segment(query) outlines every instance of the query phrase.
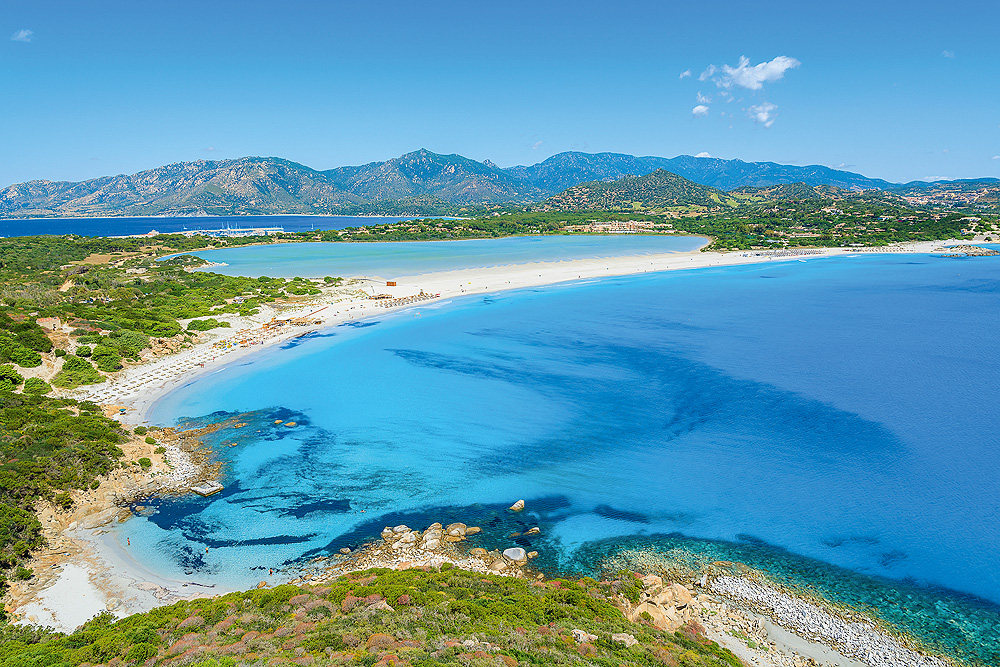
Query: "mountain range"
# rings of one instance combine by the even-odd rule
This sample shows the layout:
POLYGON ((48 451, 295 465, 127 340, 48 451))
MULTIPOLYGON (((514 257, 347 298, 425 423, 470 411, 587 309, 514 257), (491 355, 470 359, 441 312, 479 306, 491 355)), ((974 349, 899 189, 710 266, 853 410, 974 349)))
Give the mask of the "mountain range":
MULTIPOLYGON (((601 183, 654 174, 660 193, 671 175, 691 181, 691 186, 674 179, 670 196, 655 196, 680 203, 695 203, 692 197, 705 195, 716 201, 723 191, 798 183, 808 186, 832 186, 848 190, 907 188, 911 196, 934 184, 918 182, 902 185, 817 165, 803 166, 702 157, 640 157, 615 153, 562 152, 534 165, 501 168, 488 160, 480 162, 456 154, 442 155, 423 149, 386 161, 319 171, 279 157, 249 157, 231 160, 177 163, 129 175, 109 176, 78 182, 29 181, 0 189, 0 217, 238 214, 365 214, 431 215, 468 212, 485 205, 523 205, 539 202, 585 183, 592 184, 588 196, 598 202, 601 183), (695 186, 713 189, 702 193, 695 186)), ((644 181, 627 184, 626 188, 643 186, 644 181)))

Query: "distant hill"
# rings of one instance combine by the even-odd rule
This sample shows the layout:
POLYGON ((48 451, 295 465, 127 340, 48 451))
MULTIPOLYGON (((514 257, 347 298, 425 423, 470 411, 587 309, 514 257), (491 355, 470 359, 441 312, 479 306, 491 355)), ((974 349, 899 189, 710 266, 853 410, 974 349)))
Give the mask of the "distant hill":
POLYGON ((66 182, 32 181, 0 190, 0 215, 10 216, 43 215, 182 215, 208 212, 222 214, 306 213, 336 210, 358 204, 363 200, 337 187, 324 175, 303 165, 277 158, 244 158, 236 160, 178 163, 129 175, 99 178, 78 183, 66 182))
POLYGON ((630 182, 628 188, 649 187, 650 200, 662 206, 671 199, 683 204, 703 200, 706 192, 692 186, 715 188, 714 197, 723 191, 757 188, 758 198, 830 197, 832 191, 807 193, 807 188, 830 187, 847 191, 886 189, 904 197, 957 205, 996 204, 1000 183, 995 179, 899 185, 817 165, 799 166, 686 156, 668 158, 605 153, 563 152, 534 165, 500 168, 488 160, 480 162, 458 155, 441 155, 422 149, 387 161, 318 171, 301 164, 275 157, 249 157, 232 160, 177 163, 129 175, 108 176, 80 182, 31 181, 0 189, 0 217, 238 214, 349 214, 440 215, 470 212, 483 205, 523 205, 538 202, 585 183, 589 187, 574 194, 591 201, 617 201, 627 193, 602 191, 592 183, 617 181, 625 177, 646 177, 661 171, 684 178, 689 183, 669 182, 663 174, 647 181, 630 182))
POLYGON ((657 170, 644 176, 626 176, 614 182, 590 182, 571 187, 559 194, 549 198, 538 206, 539 210, 613 210, 691 205, 717 207, 724 206, 729 196, 723 191, 696 183, 690 180, 662 169, 657 170))
POLYGON ((529 181, 543 190, 556 191, 587 181, 616 180, 627 175, 646 175, 658 169, 664 169, 698 183, 726 190, 747 186, 756 187, 799 182, 809 185, 831 185, 847 189, 884 189, 895 185, 885 180, 868 178, 858 174, 817 165, 805 166, 783 165, 770 162, 749 162, 702 157, 680 156, 674 158, 642 157, 613 153, 592 154, 576 152, 565 152, 553 156, 536 165, 512 167, 507 170, 529 181))
POLYGON ((409 197, 432 196, 454 204, 474 204, 490 202, 532 202, 544 196, 546 192, 487 161, 483 163, 458 155, 441 155, 422 149, 388 161, 371 163, 357 167, 343 167, 322 172, 332 183, 358 197, 368 201, 396 200, 409 197))

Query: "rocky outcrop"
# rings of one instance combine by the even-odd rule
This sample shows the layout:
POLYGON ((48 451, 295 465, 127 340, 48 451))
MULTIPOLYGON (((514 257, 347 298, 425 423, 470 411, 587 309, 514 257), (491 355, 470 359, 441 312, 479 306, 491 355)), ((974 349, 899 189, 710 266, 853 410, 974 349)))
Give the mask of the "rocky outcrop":
POLYGON ((946 252, 945 257, 962 257, 985 256, 993 256, 1000 255, 1000 251, 994 249, 977 246, 967 245, 952 246, 954 247, 936 249, 936 252, 946 252))
POLYGON ((623 602, 625 616, 633 622, 646 621, 659 628, 672 633, 700 615, 701 605, 694 597, 689 589, 677 583, 664 583, 661 577, 654 575, 647 575, 642 581, 644 588, 637 603, 623 602))

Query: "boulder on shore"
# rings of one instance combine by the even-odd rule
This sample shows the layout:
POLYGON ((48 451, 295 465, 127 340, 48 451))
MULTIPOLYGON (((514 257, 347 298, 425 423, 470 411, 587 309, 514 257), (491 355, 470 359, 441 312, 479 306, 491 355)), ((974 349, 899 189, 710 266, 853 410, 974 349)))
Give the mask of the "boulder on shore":
POLYGON ((528 557, 524 549, 520 547, 513 547, 506 549, 503 553, 503 557, 509 561, 518 565, 522 565, 527 562, 528 557))
POLYGON ((509 507, 509 510, 516 512, 519 512, 523 510, 525 506, 525 501, 522 499, 518 499, 513 505, 509 507))
POLYGON ((448 525, 445 531, 449 536, 458 537, 464 537, 467 533, 467 528, 466 524, 462 523, 453 523, 448 525))

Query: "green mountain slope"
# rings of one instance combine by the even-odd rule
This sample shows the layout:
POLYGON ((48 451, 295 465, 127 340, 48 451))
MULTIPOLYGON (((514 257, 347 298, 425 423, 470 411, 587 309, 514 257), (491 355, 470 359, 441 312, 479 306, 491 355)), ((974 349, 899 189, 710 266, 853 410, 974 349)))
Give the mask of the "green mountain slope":
POLYGON ((388 161, 373 163, 359 167, 346 167, 322 172, 337 186, 365 200, 373 202, 425 196, 431 196, 455 204, 472 204, 490 202, 529 202, 539 200, 546 193, 529 183, 515 177, 488 161, 481 163, 459 155, 441 155, 422 149, 388 161))
POLYGON ((683 155, 672 158, 648 156, 643 157, 614 153, 584 153, 575 151, 556 154, 536 165, 510 167, 508 171, 551 193, 585 182, 615 180, 627 175, 646 175, 658 169, 664 169, 699 183, 725 190, 746 186, 759 187, 785 183, 803 182, 809 185, 830 185, 855 190, 893 187, 890 182, 819 165, 783 165, 771 162, 745 162, 741 160, 683 155))
POLYGON ((742 200, 747 199, 753 201, 802 200, 827 199, 840 199, 857 195, 857 193, 833 186, 821 185, 810 185, 800 182, 759 187, 746 186, 732 190, 728 193, 742 200))
POLYGON ((628 176, 613 182, 591 182, 572 187, 546 200, 539 206, 539 210, 631 210, 641 208, 656 208, 689 205, 697 205, 713 208, 725 206, 729 200, 727 194, 715 188, 704 186, 662 169, 645 176, 628 176))

